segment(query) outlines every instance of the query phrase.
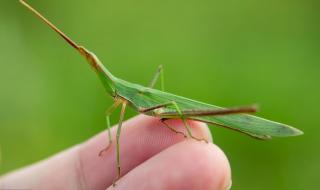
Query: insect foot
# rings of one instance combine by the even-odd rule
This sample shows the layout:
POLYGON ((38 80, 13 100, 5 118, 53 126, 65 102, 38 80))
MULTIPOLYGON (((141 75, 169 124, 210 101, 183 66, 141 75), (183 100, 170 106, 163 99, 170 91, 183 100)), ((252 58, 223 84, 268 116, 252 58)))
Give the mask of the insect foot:
POLYGON ((101 150, 98 155, 100 158, 103 154, 103 153, 108 151, 108 150, 111 146, 112 142, 110 142, 107 147, 101 150))
POLYGON ((209 143, 207 139, 203 138, 198 138, 193 136, 189 136, 193 139, 199 141, 204 141, 205 143, 209 143))
POLYGON ((116 186, 116 182, 120 179, 121 173, 121 167, 122 166, 118 165, 117 166, 118 173, 117 176, 113 181, 112 186, 115 187, 116 186))
POLYGON ((113 187, 117 186, 116 185, 116 183, 118 179, 115 179, 112 184, 113 187))

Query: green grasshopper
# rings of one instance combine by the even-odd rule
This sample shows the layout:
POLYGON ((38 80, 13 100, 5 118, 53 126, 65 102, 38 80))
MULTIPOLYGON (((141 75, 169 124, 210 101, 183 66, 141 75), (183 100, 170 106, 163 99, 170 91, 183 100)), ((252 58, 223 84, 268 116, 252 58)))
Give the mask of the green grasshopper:
POLYGON ((187 121, 192 120, 199 121, 235 130, 243 133, 258 139, 271 139, 271 136, 277 137, 281 137, 302 135, 303 132, 287 125, 246 114, 257 112, 254 106, 231 108, 222 108, 217 106, 204 103, 179 96, 170 93, 164 92, 163 70, 161 65, 157 70, 148 87, 126 81, 115 77, 101 62, 94 53, 91 52, 84 47, 78 45, 43 16, 24 1, 20 0, 20 2, 46 23, 50 27, 55 31, 75 49, 87 60, 100 79, 107 93, 114 99, 114 103, 106 112, 106 120, 108 131, 109 142, 108 146, 99 153, 99 157, 104 152, 108 150, 112 143, 110 128, 110 121, 109 117, 116 108, 121 105, 120 117, 116 135, 116 146, 117 174, 116 181, 120 178, 121 171, 120 164, 119 142, 122 124, 127 106, 128 105, 140 113, 156 117, 169 129, 174 132, 181 134, 187 137, 184 133, 176 130, 164 122, 169 119, 181 119, 186 129, 188 136, 196 140, 208 142, 203 138, 199 138, 194 136, 187 121), (160 75, 161 91, 153 88, 156 83, 160 75))

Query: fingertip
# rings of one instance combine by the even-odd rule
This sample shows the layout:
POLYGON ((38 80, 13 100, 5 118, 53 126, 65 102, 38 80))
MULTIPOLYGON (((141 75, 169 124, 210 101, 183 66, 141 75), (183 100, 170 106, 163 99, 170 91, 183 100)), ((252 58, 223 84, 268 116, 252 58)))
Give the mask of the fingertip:
POLYGON ((202 142, 198 142, 193 140, 188 140, 179 143, 168 148, 140 165, 123 177, 119 182, 117 187, 119 190, 124 189, 138 189, 142 190, 146 189, 161 190, 167 189, 174 190, 182 189, 195 190, 199 189, 206 190, 224 190, 228 188, 231 180, 231 172, 229 163, 227 158, 221 149, 212 143, 206 144, 202 142))
POLYGON ((210 190, 214 189, 219 190, 223 190, 227 189, 231 182, 231 168, 228 159, 222 150, 216 145, 212 143, 205 144, 203 143, 190 140, 188 145, 190 150, 194 152, 193 158, 189 155, 192 159, 192 163, 194 163, 196 168, 198 168, 199 173, 195 174, 203 180, 200 182, 207 185, 203 188, 210 190))
POLYGON ((232 184, 232 180, 231 169, 229 161, 227 157, 223 151, 218 146, 214 144, 209 144, 212 146, 208 149, 211 149, 212 151, 208 159, 210 159, 215 163, 212 169, 212 175, 216 177, 219 176, 220 180, 220 183, 213 184, 220 188, 217 189, 228 190, 230 189, 232 184))

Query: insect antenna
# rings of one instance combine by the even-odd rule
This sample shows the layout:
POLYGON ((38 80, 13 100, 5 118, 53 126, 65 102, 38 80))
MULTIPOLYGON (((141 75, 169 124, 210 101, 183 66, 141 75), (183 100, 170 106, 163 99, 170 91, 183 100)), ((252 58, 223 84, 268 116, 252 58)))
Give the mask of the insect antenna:
POLYGON ((79 46, 73 41, 65 34, 60 30, 53 24, 48 20, 40 13, 28 4, 23 0, 20 0, 20 4, 21 3, 31 11, 43 21, 51 28, 55 31, 63 38, 73 47, 78 50, 79 50, 79 46))
POLYGON ((86 59, 102 81, 107 91, 113 95, 114 93, 114 88, 113 81, 115 78, 110 71, 106 68, 104 66, 95 54, 91 52, 82 46, 80 46, 72 40, 65 34, 47 19, 40 13, 27 3, 23 0, 19 0, 22 5, 23 5, 27 8, 43 21, 52 29, 60 35, 69 44, 79 52, 82 56, 86 58, 86 59))

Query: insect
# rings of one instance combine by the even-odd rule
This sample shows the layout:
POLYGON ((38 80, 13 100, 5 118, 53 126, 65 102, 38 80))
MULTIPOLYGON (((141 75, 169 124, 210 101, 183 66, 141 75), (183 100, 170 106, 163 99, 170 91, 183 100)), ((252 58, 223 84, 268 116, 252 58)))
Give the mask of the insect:
POLYGON ((103 152, 107 151, 113 142, 111 137, 109 116, 117 107, 121 106, 120 117, 116 135, 116 145, 117 175, 115 181, 119 179, 121 175, 119 146, 119 142, 122 124, 127 106, 130 106, 138 112, 144 114, 159 118, 166 127, 176 133, 179 133, 199 141, 203 141, 207 142, 206 139, 194 136, 187 121, 194 120, 232 129, 243 133, 258 139, 271 139, 272 136, 277 137, 295 136, 303 134, 303 132, 290 126, 247 114, 257 112, 254 106, 230 108, 222 108, 217 106, 204 103, 179 96, 170 93, 164 92, 163 70, 161 65, 157 70, 149 85, 147 87, 129 82, 116 77, 104 66, 94 53, 91 52, 84 47, 78 45, 43 16, 23 0, 19 1, 55 31, 85 58, 98 76, 107 92, 114 100, 113 104, 106 112, 106 121, 108 129, 109 145, 98 154, 101 156, 103 152), (187 135, 174 129, 165 122, 169 119, 181 119, 186 129, 187 135), (153 88, 160 76, 161 91, 153 88))

